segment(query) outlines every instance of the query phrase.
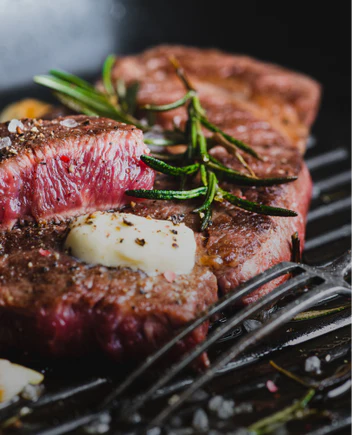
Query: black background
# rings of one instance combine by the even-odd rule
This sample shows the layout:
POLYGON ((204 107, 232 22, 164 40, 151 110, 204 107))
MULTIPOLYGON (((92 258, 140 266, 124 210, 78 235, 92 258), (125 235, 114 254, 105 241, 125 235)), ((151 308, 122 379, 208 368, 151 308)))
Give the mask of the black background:
POLYGON ((16 98, 29 95, 50 99, 49 93, 31 85, 32 76, 54 67, 61 68, 90 77, 97 75, 104 57, 112 51, 121 54, 134 53, 160 43, 179 43, 204 47, 218 47, 228 51, 247 54, 301 71, 314 77, 323 85, 324 96, 319 120, 324 136, 338 145, 350 143, 351 53, 351 32, 350 2, 346 0, 331 2, 297 0, 293 2, 254 0, 238 1, 232 0, 176 0, 60 0, 55 2, 46 0, 0 0, 2 6, 0 32, 0 104, 4 105, 16 98))

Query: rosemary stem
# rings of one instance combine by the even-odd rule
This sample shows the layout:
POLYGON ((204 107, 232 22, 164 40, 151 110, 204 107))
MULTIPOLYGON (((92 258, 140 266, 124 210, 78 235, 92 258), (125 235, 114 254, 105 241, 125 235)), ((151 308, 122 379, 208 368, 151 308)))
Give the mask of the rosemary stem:
POLYGON ((315 390, 310 388, 303 398, 292 405, 287 407, 280 411, 279 411, 268 417, 264 418, 253 424, 248 428, 250 432, 257 434, 262 434, 269 433, 271 426, 282 424, 295 418, 297 411, 304 410, 310 401, 311 401, 315 394, 315 390))
POLYGON ((195 91, 191 90, 190 90, 183 97, 176 101, 168 104, 162 105, 156 105, 148 104, 146 105, 141 107, 141 109, 151 111, 159 112, 163 112, 173 110, 182 106, 188 101, 195 95, 195 91))
POLYGON ((284 375, 295 381, 300 384, 306 387, 310 388, 315 387, 313 388, 318 388, 319 385, 314 383, 309 383, 305 381, 299 377, 287 370, 281 367, 271 360, 270 363, 271 366, 278 371, 284 375))

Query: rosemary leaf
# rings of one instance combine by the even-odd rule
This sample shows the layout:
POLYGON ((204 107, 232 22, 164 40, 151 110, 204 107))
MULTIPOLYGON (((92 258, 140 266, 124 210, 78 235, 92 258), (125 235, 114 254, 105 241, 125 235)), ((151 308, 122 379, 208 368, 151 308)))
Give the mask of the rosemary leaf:
POLYGON ((225 199, 232 204, 238 207, 246 210, 252 212, 265 215, 275 216, 292 217, 297 216, 297 213, 291 210, 276 207, 268 206, 242 199, 234 195, 221 189, 219 189, 224 199, 225 199))
POLYGON ((204 164, 203 164, 201 165, 200 166, 200 173, 202 182, 204 186, 207 186, 208 184, 207 176, 207 172, 206 168, 204 164))
POLYGON ((220 134, 219 133, 215 133, 212 139, 213 143, 217 144, 219 143, 231 154, 235 156, 242 165, 249 173, 251 176, 255 178, 256 176, 254 172, 251 168, 247 162, 243 157, 238 151, 237 147, 231 143, 220 134))
POLYGON ((190 132, 189 131, 188 155, 189 159, 192 159, 197 153, 198 135, 197 120, 195 116, 194 111, 191 106, 189 106, 189 110, 190 132))
POLYGON ((215 197, 217 190, 217 179, 214 173, 209 171, 208 174, 208 181, 206 197, 204 203, 198 208, 194 210, 195 214, 197 212, 199 213, 209 209, 215 197))
POLYGON ((228 168, 223 165, 212 157, 207 165, 212 169, 222 175, 227 179, 233 181, 240 185, 263 186, 271 186, 279 184, 284 184, 295 181, 298 177, 285 177, 263 178, 253 177, 242 173, 238 171, 228 168))
POLYGON ((78 102, 84 105, 89 109, 99 114, 99 116, 104 116, 122 122, 135 125, 140 128, 144 128, 134 118, 120 110, 109 102, 104 94, 84 88, 53 76, 47 76, 43 75, 41 76, 35 76, 34 81, 39 84, 48 87, 54 91, 61 93, 75 99, 78 102))
POLYGON ((137 105, 137 99, 139 88, 140 86, 138 82, 133 82, 127 87, 124 100, 126 106, 126 110, 130 115, 134 115, 137 105))
POLYGON ((176 101, 168 104, 162 105, 156 105, 148 104, 144 106, 140 108, 146 110, 150 111, 161 112, 168 111, 181 107, 195 95, 195 91, 191 90, 190 89, 183 97, 176 101))
POLYGON ((321 317, 339 312, 347 308, 350 308, 350 305, 344 305, 342 306, 336 307, 328 309, 322 310, 316 310, 308 311, 300 313, 291 320, 296 321, 300 321, 309 320, 321 317))
POLYGON ((213 124, 209 122, 207 118, 205 116, 201 116, 200 121, 204 127, 213 132, 221 134, 226 140, 242 150, 260 160, 261 160, 260 156, 257 153, 257 152, 248 145, 241 141, 236 139, 224 132, 219 128, 213 124))
POLYGON ((74 75, 61 70, 53 69, 49 71, 49 75, 50 74, 55 77, 63 80, 67 82, 75 85, 95 93, 98 94, 98 91, 88 82, 74 75))
POLYGON ((196 173, 199 169, 199 164, 197 163, 188 166, 178 167, 172 166, 162 161, 150 156, 146 155, 141 155, 141 160, 145 163, 150 167, 162 173, 169 175, 177 176, 188 175, 196 173))
POLYGON ((201 187, 187 191, 163 190, 149 190, 143 189, 131 190, 127 190, 125 193, 126 195, 140 198, 144 198, 158 200, 185 200, 194 198, 206 195, 207 189, 206 187, 201 187))
POLYGON ((37 83, 50 88, 55 91, 62 93, 70 97, 75 98, 78 102, 82 103, 98 113, 115 119, 119 117, 121 121, 125 122, 126 117, 110 104, 103 95, 98 95, 94 92, 68 83, 61 79, 54 77, 42 75, 44 76, 35 76, 33 80, 37 83))
MULTIPOLYGON (((217 166, 225 169, 229 169, 214 157, 210 154, 209 153, 209 158, 210 162, 214 163, 217 166)), ((214 167, 215 169, 215 166, 214 167)))
POLYGON ((199 146, 199 152, 202 159, 204 163, 208 163, 210 159, 209 160, 209 155, 208 153, 206 140, 201 130, 201 127, 199 121, 197 121, 197 138, 199 146))
POLYGON ((211 221, 212 215, 212 210, 210 206, 208 209, 204 211, 204 214, 202 218, 201 216, 201 231, 207 230, 206 229, 209 225, 211 221))
POLYGON ((87 106, 86 106, 77 100, 68 96, 58 92, 54 92, 55 97, 63 104, 72 110, 78 112, 78 113, 82 113, 88 116, 98 116, 98 113, 92 110, 87 106))
POLYGON ((113 55, 109 55, 106 59, 104 63, 102 72, 102 76, 104 87, 108 95, 112 96, 115 95, 115 91, 114 87, 112 83, 112 74, 111 76, 113 66, 114 66, 116 59, 117 58, 113 55))

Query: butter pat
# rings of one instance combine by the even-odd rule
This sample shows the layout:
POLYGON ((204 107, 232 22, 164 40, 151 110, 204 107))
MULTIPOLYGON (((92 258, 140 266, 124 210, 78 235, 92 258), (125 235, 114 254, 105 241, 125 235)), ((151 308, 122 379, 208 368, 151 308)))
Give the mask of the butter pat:
POLYGON ((9 361, 4 359, 0 359, 0 402, 5 402, 10 400, 19 393, 29 384, 35 385, 39 384, 43 381, 44 377, 42 374, 30 369, 23 366, 12 363, 9 361))
POLYGON ((72 255, 88 264, 99 264, 109 267, 127 267, 133 270, 140 270, 151 276, 171 271, 177 274, 187 274, 191 272, 195 263, 196 244, 193 231, 183 224, 175 225, 169 220, 156 220, 125 213, 96 212, 75 219, 71 224, 69 233, 66 240, 66 248, 70 249, 72 255))

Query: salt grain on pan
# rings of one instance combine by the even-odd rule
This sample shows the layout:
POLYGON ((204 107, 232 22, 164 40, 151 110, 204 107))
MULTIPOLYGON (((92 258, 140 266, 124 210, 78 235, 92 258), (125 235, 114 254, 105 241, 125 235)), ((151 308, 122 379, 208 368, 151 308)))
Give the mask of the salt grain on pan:
POLYGON ((61 121, 60 120, 60 125, 61 125, 68 128, 73 128, 78 126, 78 124, 74 119, 68 118, 69 119, 65 119, 61 121))
POLYGON ((160 435, 161 433, 161 429, 159 427, 155 427, 151 429, 149 429, 146 433, 146 435, 160 435))
POLYGON ((308 372, 312 372, 318 374, 322 373, 321 372, 320 367, 321 367, 321 363, 318 357, 316 356, 312 356, 308 358, 307 358, 305 362, 305 371, 308 372))
POLYGON ((43 386, 41 385, 35 385, 29 384, 27 385, 26 385, 21 393, 21 397, 27 400, 35 401, 38 400, 43 391, 43 386))
POLYGON ((250 332, 255 330, 261 327, 262 325, 262 323, 260 321, 252 319, 248 319, 243 322, 243 326, 244 326, 247 332, 250 332))
POLYGON ((181 427, 183 428, 176 429, 172 429, 172 430, 167 432, 167 435, 192 435, 195 433, 193 429, 189 427, 181 427))
POLYGON ((233 416, 235 412, 235 404, 233 400, 227 400, 225 399, 221 396, 215 396, 209 401, 208 406, 209 410, 213 411, 213 412, 217 413, 218 418, 223 419, 227 419, 233 416))
POLYGON ((218 410, 217 414, 220 419, 224 420, 229 418, 233 416, 235 412, 234 408, 235 404, 233 400, 224 400, 221 407, 218 410))
POLYGON ((8 131, 12 133, 16 133, 17 132, 17 128, 21 128, 19 129, 24 130, 24 126, 22 122, 16 119, 12 119, 9 123, 8 127, 8 131))
POLYGON ((2 137, 4 138, 0 138, 0 149, 5 148, 11 146, 12 143, 10 138, 8 137, 2 137))
POLYGON ((208 431, 209 425, 208 417, 204 410, 203 409, 199 409, 197 410, 196 410, 193 416, 192 424, 193 428, 199 431, 200 432, 206 433, 208 431))
POLYGON ((93 422, 85 427, 85 432, 91 434, 102 434, 108 432, 110 428, 111 417, 109 413, 105 413, 100 415, 98 419, 93 422))
POLYGON ((231 432, 231 435, 250 435, 250 432, 245 428, 238 428, 238 429, 234 431, 236 432, 231 432))
POLYGON ((222 396, 218 395, 211 398, 208 403, 208 408, 210 411, 217 412, 218 410, 221 406, 224 400, 224 399, 222 396))
POLYGON ((200 389, 196 391, 191 395, 190 401, 195 402, 202 401, 207 399, 209 395, 208 394, 205 390, 201 389, 200 389))

